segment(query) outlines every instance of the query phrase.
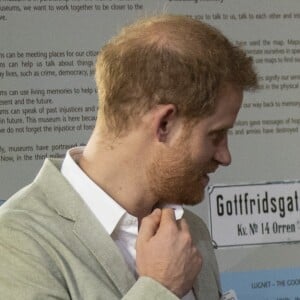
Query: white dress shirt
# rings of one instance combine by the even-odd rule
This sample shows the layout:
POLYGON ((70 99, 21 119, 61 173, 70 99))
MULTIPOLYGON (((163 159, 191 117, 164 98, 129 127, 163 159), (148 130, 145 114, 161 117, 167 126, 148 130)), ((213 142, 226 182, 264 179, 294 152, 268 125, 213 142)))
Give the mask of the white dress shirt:
MULTIPOLYGON (((138 232, 138 219, 131 215, 89 178, 76 163, 82 154, 84 147, 77 147, 69 150, 63 162, 61 171, 63 175, 81 197, 86 204, 118 246, 124 258, 130 269, 137 279, 138 276, 136 269, 136 254, 135 245, 138 232)), ((175 210, 176 219, 180 219, 183 214, 183 207, 171 205, 175 210)), ((195 298, 193 292, 191 291, 181 299, 188 300, 194 300, 195 298)))

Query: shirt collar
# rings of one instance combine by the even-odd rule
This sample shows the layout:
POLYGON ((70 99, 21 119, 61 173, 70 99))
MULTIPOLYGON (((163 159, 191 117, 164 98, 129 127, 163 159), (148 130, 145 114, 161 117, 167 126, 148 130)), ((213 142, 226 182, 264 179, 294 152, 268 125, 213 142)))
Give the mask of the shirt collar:
POLYGON ((117 226, 119 222, 126 213, 126 210, 123 208, 115 201, 102 189, 86 175, 76 163, 79 159, 82 154, 84 147, 77 147, 69 150, 67 153, 62 165, 61 171, 63 175, 81 197, 86 204, 94 214, 98 220, 103 226, 110 236, 114 230, 117 226))
MULTIPOLYGON (((131 215, 123 208, 100 187, 87 176, 78 165, 77 162, 81 156, 84 149, 84 147, 76 147, 67 151, 66 156, 63 162, 61 170, 62 175, 63 175, 81 197, 86 204, 90 209, 110 236, 120 223, 126 226, 128 222, 137 226, 137 218, 131 215)), ((183 215, 184 211, 181 205, 168 204, 160 207, 169 207, 174 209, 176 220, 181 219, 183 215)))

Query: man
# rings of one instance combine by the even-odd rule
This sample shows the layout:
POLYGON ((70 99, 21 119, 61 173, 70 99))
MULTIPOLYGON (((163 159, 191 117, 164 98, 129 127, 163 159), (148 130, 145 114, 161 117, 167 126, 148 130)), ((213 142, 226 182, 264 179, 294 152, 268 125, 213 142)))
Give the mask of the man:
POLYGON ((166 15, 145 19, 125 28, 101 50, 97 59, 95 76, 100 99, 97 123, 86 148, 71 149, 63 162, 56 160, 47 160, 33 183, 16 194, 1 208, 0 227, 0 294, 3 299, 136 299, 219 299, 221 295, 218 270, 208 231, 202 221, 190 212, 182 210, 181 205, 193 205, 201 202, 210 174, 220 165, 227 166, 231 160, 227 144, 227 132, 233 125, 241 105, 243 90, 256 87, 257 81, 251 59, 242 51, 234 46, 216 29, 188 17, 166 15))

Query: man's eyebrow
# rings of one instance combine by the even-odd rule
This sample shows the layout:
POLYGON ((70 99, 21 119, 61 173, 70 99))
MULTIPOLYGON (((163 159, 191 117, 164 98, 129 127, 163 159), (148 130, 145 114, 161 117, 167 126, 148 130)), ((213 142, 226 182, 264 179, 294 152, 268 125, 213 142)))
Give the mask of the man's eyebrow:
POLYGON ((213 128, 210 132, 213 133, 219 132, 223 132, 228 131, 228 130, 233 128, 233 125, 228 125, 230 126, 225 126, 213 128))

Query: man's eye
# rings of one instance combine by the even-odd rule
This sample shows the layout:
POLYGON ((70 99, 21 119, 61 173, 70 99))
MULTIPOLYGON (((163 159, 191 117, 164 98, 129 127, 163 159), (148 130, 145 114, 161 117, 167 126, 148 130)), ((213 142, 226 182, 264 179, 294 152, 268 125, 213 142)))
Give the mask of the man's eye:
POLYGON ((227 130, 221 130, 223 131, 219 131, 212 133, 212 137, 211 135, 213 143, 217 144, 218 143, 222 141, 226 135, 227 134, 227 130))

